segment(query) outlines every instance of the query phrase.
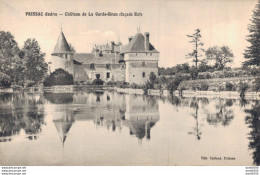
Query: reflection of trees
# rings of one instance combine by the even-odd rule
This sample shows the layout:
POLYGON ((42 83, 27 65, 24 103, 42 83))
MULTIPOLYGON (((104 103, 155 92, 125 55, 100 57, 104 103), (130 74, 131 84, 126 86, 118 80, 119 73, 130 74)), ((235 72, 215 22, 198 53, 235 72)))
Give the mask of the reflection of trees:
POLYGON ((199 117, 198 115, 199 103, 199 99, 193 98, 190 104, 190 108, 196 109, 195 110, 195 114, 194 112, 192 115, 196 121, 196 124, 194 128, 193 127, 193 132, 189 132, 189 134, 192 134, 196 136, 199 141, 201 138, 202 133, 199 126, 198 117, 199 117))
POLYGON ((253 154, 254 164, 259 166, 260 164, 260 105, 257 101, 252 107, 251 109, 245 111, 248 115, 245 119, 246 124, 248 124, 249 128, 251 128, 248 139, 250 140, 249 146, 249 150, 250 149, 254 150, 253 154))
MULTIPOLYGON (((0 108, 1 113, 0 114, 0 141, 7 141, 5 140, 11 141, 10 137, 14 135, 19 133, 22 129, 24 129, 26 134, 34 135, 40 132, 41 132, 41 127, 43 123, 44 125, 44 113, 40 108, 39 110, 38 104, 42 104, 43 102, 41 96, 37 96, 40 94, 34 94, 20 93, 18 94, 12 94, 1 96, 0 97, 0 102, 8 100, 8 105, 1 105, 0 108), (9 137, 8 139, 6 138, 9 137)), ((36 136, 28 136, 27 138, 31 140, 35 139, 38 137, 36 136)))
POLYGON ((57 104, 63 104, 72 103, 73 101, 73 93, 44 93, 44 97, 49 101, 52 103, 57 104))
POLYGON ((222 124, 224 126, 228 126, 230 124, 234 117, 234 114, 232 109, 231 109, 227 107, 234 104, 232 103, 231 105, 231 102, 227 100, 220 99, 218 103, 215 107, 216 111, 216 113, 208 113, 207 116, 207 122, 211 125, 217 126, 218 124, 222 124))

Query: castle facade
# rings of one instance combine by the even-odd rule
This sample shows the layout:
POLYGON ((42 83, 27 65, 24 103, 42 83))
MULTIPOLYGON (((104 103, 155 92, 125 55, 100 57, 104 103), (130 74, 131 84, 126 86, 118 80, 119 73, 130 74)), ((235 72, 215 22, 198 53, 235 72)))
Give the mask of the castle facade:
POLYGON ((91 53, 74 53, 72 52, 62 30, 57 41, 57 43, 51 55, 51 59, 49 63, 49 71, 52 72, 59 68, 61 68, 69 72, 74 77, 74 81, 83 82, 91 82, 95 79, 100 79, 106 82, 113 81, 118 81, 139 84, 144 84, 148 80, 151 73, 152 72, 158 75, 158 69, 159 53, 150 42, 150 36, 148 32, 144 33, 137 33, 134 37, 130 37, 128 44, 124 45, 120 42, 116 43, 113 41, 104 45, 95 45, 91 53))

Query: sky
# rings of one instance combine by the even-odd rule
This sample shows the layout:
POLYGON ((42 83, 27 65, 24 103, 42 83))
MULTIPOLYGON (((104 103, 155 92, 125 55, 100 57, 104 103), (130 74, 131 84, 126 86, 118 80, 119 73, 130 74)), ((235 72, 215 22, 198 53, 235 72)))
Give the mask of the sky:
POLYGON ((226 45, 234 52, 234 58, 233 67, 239 67, 244 60, 243 55, 244 49, 250 44, 245 40, 248 33, 247 27, 250 22, 252 12, 257 2, 254 0, 154 0, 145 0, 141 1, 133 0, 129 1, 121 0, 53 0, 18 0, 0 0, 0 31, 10 31, 13 35, 21 48, 25 40, 29 38, 35 38, 39 43, 43 52, 46 53, 46 62, 50 59, 51 55, 56 43, 62 27, 62 30, 68 42, 72 44, 78 53, 89 53, 95 44, 104 44, 111 41, 120 41, 124 44, 128 44, 128 37, 135 35, 139 26, 142 33, 146 32, 150 32, 150 41, 160 53, 159 64, 160 67, 169 67, 188 62, 192 64, 192 60, 185 57, 192 49, 189 39, 186 35, 194 33, 195 29, 199 28, 201 31, 203 46, 205 50, 215 45, 220 46, 226 45), (95 12, 130 13, 141 13, 143 16, 95 16, 95 12), (52 16, 25 16, 26 12, 50 12, 64 15, 52 16), (93 16, 65 16, 65 12, 81 13, 87 12, 93 13, 93 16))

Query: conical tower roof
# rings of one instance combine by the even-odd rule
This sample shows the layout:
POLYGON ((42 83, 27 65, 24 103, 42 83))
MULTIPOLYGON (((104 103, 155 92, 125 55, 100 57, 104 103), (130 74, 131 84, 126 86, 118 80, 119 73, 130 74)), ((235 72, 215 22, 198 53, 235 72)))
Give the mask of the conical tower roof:
POLYGON ((73 53, 70 49, 70 48, 64 35, 62 31, 61 32, 58 39, 55 47, 53 52, 51 53, 53 54, 68 53, 73 53))

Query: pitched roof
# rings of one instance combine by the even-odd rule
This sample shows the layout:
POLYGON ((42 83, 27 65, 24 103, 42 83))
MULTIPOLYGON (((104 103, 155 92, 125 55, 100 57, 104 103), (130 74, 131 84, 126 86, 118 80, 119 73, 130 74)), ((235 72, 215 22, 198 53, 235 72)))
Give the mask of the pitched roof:
POLYGON ((118 54, 115 55, 114 53, 109 54, 105 54, 101 57, 95 57, 95 54, 91 53, 75 53, 73 57, 75 61, 80 63, 83 64, 93 64, 91 63, 98 64, 109 64, 118 63, 122 56, 118 54))
POLYGON ((71 51, 66 39, 62 31, 61 32, 58 39, 55 47, 53 52, 52 53, 52 54, 61 53, 72 53, 72 51, 71 51))
POLYGON ((147 50, 145 50, 145 38, 143 34, 141 33, 137 33, 133 38, 127 45, 123 45, 121 51, 121 53, 128 53, 145 52, 150 52, 159 53, 153 46, 149 41, 149 49, 147 50))

